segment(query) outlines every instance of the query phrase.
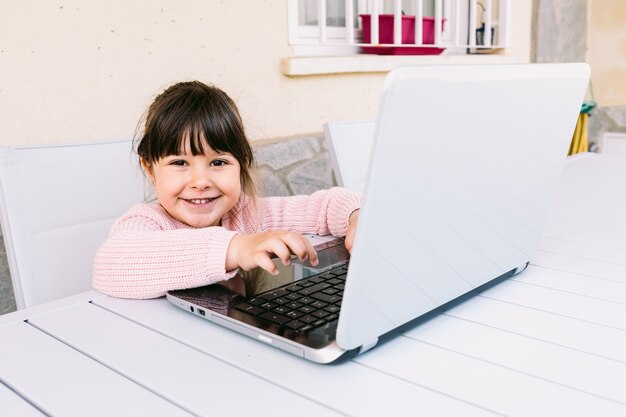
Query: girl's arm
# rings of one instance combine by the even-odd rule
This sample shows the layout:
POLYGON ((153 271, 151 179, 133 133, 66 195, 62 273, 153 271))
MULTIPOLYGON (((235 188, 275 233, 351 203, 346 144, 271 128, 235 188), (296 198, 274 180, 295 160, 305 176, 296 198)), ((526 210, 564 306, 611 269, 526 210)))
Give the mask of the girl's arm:
POLYGON ((133 210, 116 222, 112 229, 108 238, 97 251, 94 261, 93 280, 94 288, 108 295, 124 298, 154 298, 162 296, 169 290, 197 287, 228 279, 234 275, 235 271, 230 272, 225 271, 226 254, 230 241, 236 233, 220 227, 213 227, 201 229, 176 228, 164 218, 148 209, 141 208, 133 210))
POLYGON ((332 234, 334 236, 342 237, 346 236, 350 222, 350 215, 356 210, 360 208, 361 202, 361 194, 339 187, 329 189, 316 192, 308 196, 276 197, 259 199, 259 206, 260 226, 261 230, 289 230, 301 233, 312 233, 322 235, 332 234))

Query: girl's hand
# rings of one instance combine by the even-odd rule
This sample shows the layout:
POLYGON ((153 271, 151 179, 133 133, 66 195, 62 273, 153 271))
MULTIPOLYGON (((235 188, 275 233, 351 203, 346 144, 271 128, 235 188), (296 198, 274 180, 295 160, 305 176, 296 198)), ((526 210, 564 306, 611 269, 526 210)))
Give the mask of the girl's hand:
POLYGON ((351 253, 358 221, 359 208, 351 213, 349 220, 349 224, 345 239, 345 246, 349 253, 351 253))
POLYGON ((314 266, 318 264, 317 253, 308 238, 298 233, 285 231, 270 231, 247 235, 234 235, 227 250, 226 263, 226 270, 230 271, 239 268, 247 271, 259 267, 276 276, 279 272, 271 259, 272 255, 276 255, 286 267, 291 264, 291 254, 296 255, 301 261, 308 260, 314 266))

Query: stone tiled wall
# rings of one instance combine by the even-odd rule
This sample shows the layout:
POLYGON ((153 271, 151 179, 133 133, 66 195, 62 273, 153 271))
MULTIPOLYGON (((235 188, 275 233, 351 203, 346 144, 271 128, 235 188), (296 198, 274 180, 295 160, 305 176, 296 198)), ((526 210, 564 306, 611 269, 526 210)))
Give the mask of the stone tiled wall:
POLYGON ((255 143, 254 147, 261 194, 267 196, 280 196, 308 194, 320 189, 326 189, 336 184, 330 159, 322 135, 298 137, 292 139, 255 143))
MULTIPOLYGON (((303 194, 309 194, 317 190, 329 188, 336 185, 331 162, 322 134, 302 136, 292 138, 253 143, 257 167, 256 174, 259 192, 263 196, 283 196, 303 194)), ((4 244, 0 235, 0 314, 8 313, 16 309, 4 244)))
POLYGON ((16 310, 16 306, 13 294, 13 287, 11 283, 9 270, 3 238, 0 235, 0 315, 16 310))

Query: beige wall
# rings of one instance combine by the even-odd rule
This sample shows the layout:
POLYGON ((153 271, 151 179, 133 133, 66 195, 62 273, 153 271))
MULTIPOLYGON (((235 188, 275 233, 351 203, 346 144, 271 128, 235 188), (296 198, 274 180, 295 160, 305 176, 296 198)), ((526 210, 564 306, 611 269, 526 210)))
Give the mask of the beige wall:
POLYGON ((592 68, 592 79, 595 98, 600 106, 621 106, 626 105, 626 2, 622 0, 589 0, 589 9, 588 54, 588 61, 592 68))
MULTIPOLYGON (((321 131, 322 122, 329 120, 374 118, 384 74, 352 74, 288 78, 281 74, 280 63, 292 51, 287 43, 287 0, 246 1, 242 0, 128 0, 86 1, 2 0, 0 14, 0 145, 54 143, 129 138, 133 133, 138 119, 156 93, 172 83, 183 79, 198 79, 216 84, 225 90, 238 102, 252 139, 274 138, 321 131)), ((514 0, 512 45, 507 54, 522 62, 529 61, 530 50, 531 0, 514 0)))

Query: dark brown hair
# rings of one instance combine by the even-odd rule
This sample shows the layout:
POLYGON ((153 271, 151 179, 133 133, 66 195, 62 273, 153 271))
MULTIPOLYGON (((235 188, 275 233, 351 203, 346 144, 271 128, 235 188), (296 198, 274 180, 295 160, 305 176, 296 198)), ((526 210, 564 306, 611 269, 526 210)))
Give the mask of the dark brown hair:
POLYGON ((236 158, 240 165, 240 179, 244 193, 255 196, 255 188, 252 176, 253 152, 244 131, 242 119, 234 102, 227 94, 218 88, 196 81, 175 83, 157 96, 145 115, 145 126, 142 133, 135 136, 137 153, 147 165, 151 165, 163 157, 182 154, 186 140, 189 140, 190 150, 194 156, 203 154, 207 146, 217 152, 228 152, 236 158))

